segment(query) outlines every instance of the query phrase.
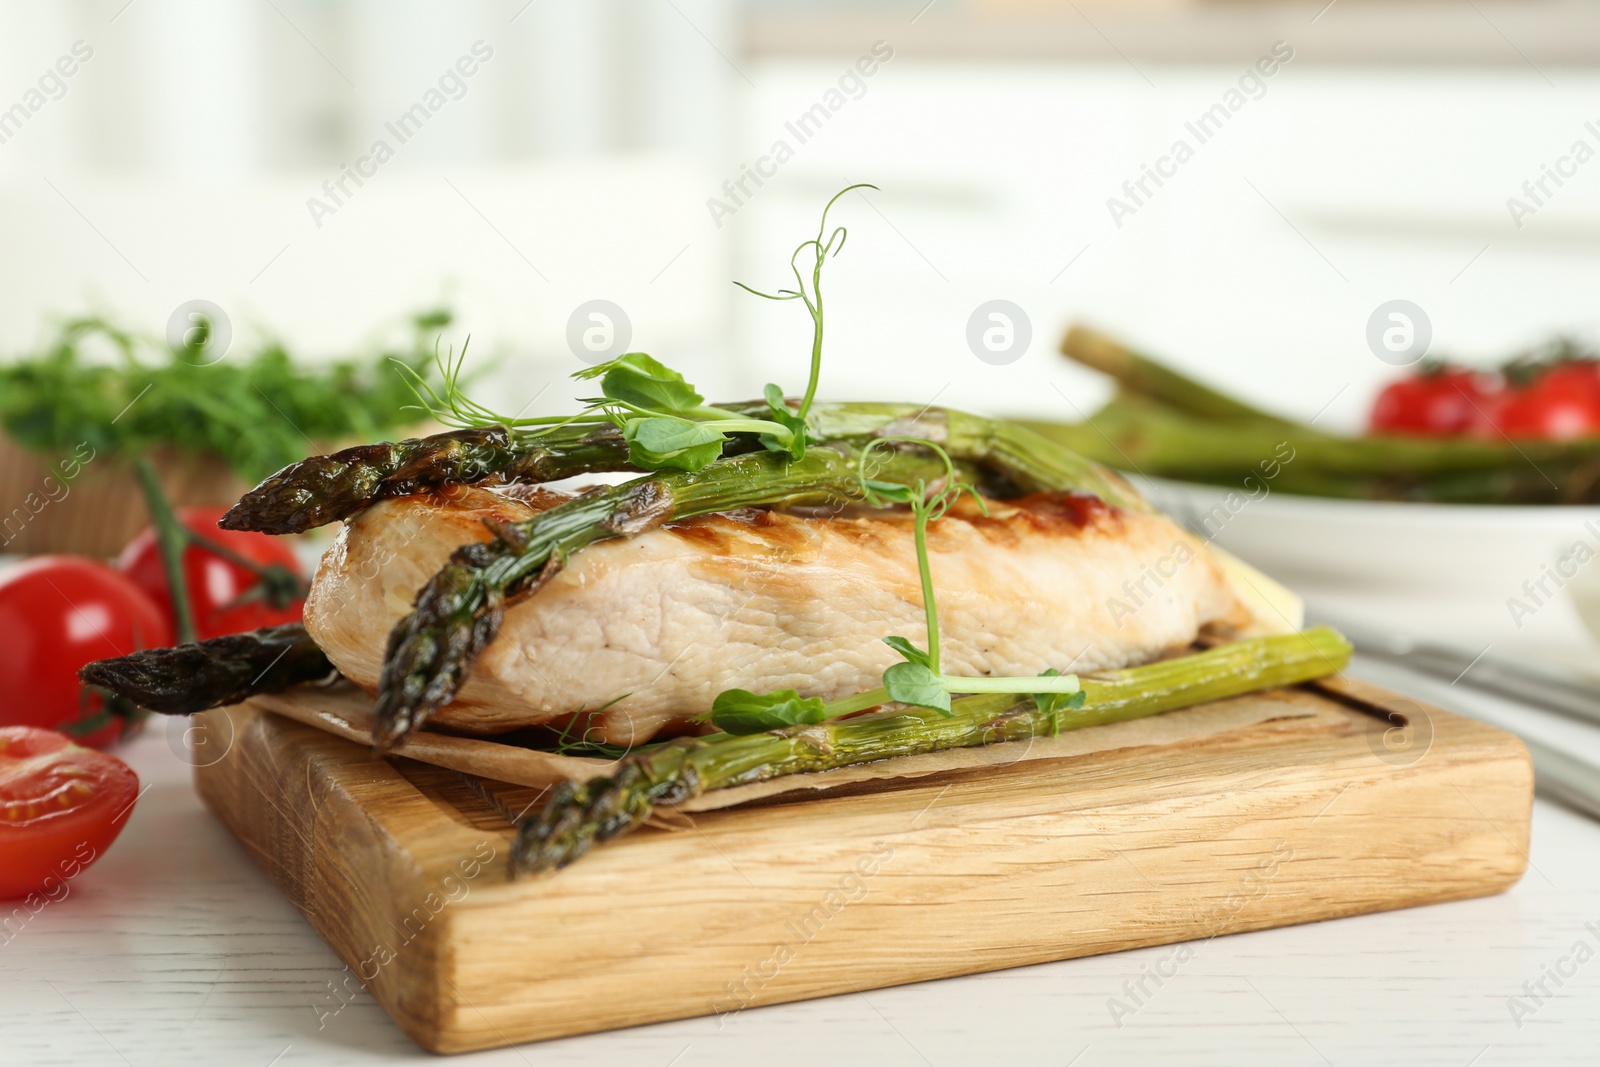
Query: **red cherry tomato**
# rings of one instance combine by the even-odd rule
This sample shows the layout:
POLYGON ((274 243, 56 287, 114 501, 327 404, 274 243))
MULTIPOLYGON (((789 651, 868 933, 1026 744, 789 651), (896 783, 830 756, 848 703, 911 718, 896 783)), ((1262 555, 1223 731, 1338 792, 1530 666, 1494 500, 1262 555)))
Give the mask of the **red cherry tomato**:
MULTIPOLYGON (((275 580, 265 583, 259 574, 198 544, 191 543, 183 554, 184 578, 199 640, 297 621, 302 617, 303 599, 294 585, 300 574, 299 561, 288 544, 278 538, 253 532, 222 530, 215 524, 227 509, 220 507, 185 507, 176 512, 184 527, 259 567, 274 569, 275 580)), ((154 528, 146 528, 124 549, 117 566, 172 618, 170 593, 154 528)))
POLYGON ((57 903, 67 895, 67 883, 104 853, 121 831, 138 796, 138 777, 125 763, 111 756, 77 746, 60 733, 27 726, 0 726, 0 900, 37 897, 57 903))
POLYGON ((149 597, 122 574, 97 561, 69 556, 40 556, 0 573, 0 724, 36 726, 62 730, 84 744, 103 747, 120 737, 128 720, 112 716, 103 693, 83 687, 76 671, 91 661, 171 644, 171 631, 163 615, 149 597))
POLYGON ((1504 392, 1495 378, 1464 369, 1446 367, 1427 371, 1389 384, 1378 396, 1371 415, 1370 428, 1373 432, 1398 434, 1459 435, 1492 428, 1494 411, 1499 405, 1504 392))
POLYGON ((1592 362, 1560 363, 1545 371, 1526 388, 1519 391, 1507 402, 1498 419, 1498 427, 1507 437, 1564 440, 1600 435, 1600 366, 1592 362))

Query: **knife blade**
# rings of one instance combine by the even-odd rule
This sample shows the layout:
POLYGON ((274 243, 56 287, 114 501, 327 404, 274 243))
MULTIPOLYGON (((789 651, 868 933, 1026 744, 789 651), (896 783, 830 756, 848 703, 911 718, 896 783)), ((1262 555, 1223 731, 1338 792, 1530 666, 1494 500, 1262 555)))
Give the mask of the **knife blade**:
MULTIPOLYGON (((1330 622, 1328 614, 1316 612, 1316 621, 1338 628, 1362 654, 1366 654, 1433 681, 1465 685, 1518 702, 1553 710, 1590 724, 1600 724, 1600 693, 1559 669, 1534 668, 1497 657, 1491 666, 1498 668, 1474 679, 1489 656, 1442 643, 1422 642, 1347 619, 1330 622)), ((1497 722, 1490 724, 1514 734, 1525 744, 1534 765, 1537 794, 1600 822, 1600 768, 1497 722)), ((1426 698, 1463 717, 1483 719, 1448 698, 1448 684, 1426 698)))
POLYGON ((1317 622, 1333 626, 1349 639, 1357 651, 1433 677, 1555 712, 1594 725, 1600 725, 1600 687, 1576 673, 1553 665, 1528 663, 1490 652, 1488 646, 1478 652, 1444 642, 1419 639, 1351 619, 1334 617, 1319 611, 1314 613, 1317 622))

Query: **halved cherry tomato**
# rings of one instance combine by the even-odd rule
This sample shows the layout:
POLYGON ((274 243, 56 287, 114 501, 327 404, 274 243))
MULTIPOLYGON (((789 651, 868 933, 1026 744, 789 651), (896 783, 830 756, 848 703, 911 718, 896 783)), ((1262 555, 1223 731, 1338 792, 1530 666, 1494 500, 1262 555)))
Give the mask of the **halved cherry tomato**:
POLYGON ((63 556, 39 556, 0 573, 0 724, 37 726, 65 731, 81 743, 101 748, 116 740, 133 720, 113 715, 105 694, 82 686, 76 671, 91 661, 171 644, 171 631, 162 613, 143 591, 116 570, 91 559, 63 556))
POLYGON ((0 727, 0 899, 14 899, 36 894, 58 901, 67 882, 95 861, 119 835, 138 797, 138 777, 125 763, 106 754, 79 747, 59 733, 25 726, 0 727))
POLYGON ((1370 429, 1374 432, 1400 434, 1457 435, 1492 430, 1495 412, 1500 405, 1503 391, 1496 377, 1448 365, 1428 368, 1417 374, 1391 383, 1380 392, 1371 414, 1370 429))
POLYGON ((1499 428, 1507 437, 1564 440, 1600 435, 1600 365, 1587 360, 1555 364, 1542 372, 1530 385, 1519 391, 1507 402, 1498 420, 1499 428))
MULTIPOLYGON (((203 546, 191 543, 183 553, 184 578, 199 640, 297 621, 302 617, 303 600, 299 587, 300 564, 291 547, 279 538, 253 532, 224 530, 216 526, 226 507, 184 507, 176 512, 184 527, 255 566, 272 572, 269 579, 234 561, 218 555, 203 546)), ((155 601, 168 618, 172 618, 170 593, 154 528, 146 528, 125 548, 116 565, 155 601)))

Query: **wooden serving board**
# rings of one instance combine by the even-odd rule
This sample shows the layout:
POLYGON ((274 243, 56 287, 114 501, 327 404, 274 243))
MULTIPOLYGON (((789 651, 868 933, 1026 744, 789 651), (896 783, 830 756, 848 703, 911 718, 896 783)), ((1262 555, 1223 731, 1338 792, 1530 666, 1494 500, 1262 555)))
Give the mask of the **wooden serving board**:
POLYGON ((1523 746, 1506 732, 1337 677, 1314 686, 1262 695, 1314 711, 1177 743, 1121 748, 915 778, 852 783, 832 792, 788 794, 749 806, 677 816, 606 846, 554 876, 509 883, 510 816, 537 799, 537 788, 501 785, 410 760, 376 761, 363 746, 248 704, 204 716, 208 738, 226 742, 226 756, 197 770, 198 790, 351 969, 410 1037, 433 1052, 467 1050, 1501 892, 1525 871, 1534 774, 1523 746))

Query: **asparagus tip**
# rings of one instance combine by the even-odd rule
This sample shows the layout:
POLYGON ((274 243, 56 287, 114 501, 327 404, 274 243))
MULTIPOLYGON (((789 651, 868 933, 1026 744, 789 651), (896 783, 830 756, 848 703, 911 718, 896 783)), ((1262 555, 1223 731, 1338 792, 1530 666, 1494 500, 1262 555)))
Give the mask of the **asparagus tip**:
POLYGON ((701 778, 689 762, 670 758, 694 746, 688 741, 671 754, 662 752, 626 759, 613 774, 583 781, 567 780, 556 787, 541 811, 518 822, 509 865, 510 878, 547 873, 565 867, 585 855, 591 847, 632 831, 648 819, 657 804, 677 804, 701 791, 701 778), (662 774, 656 766, 663 759, 671 768, 662 774))

